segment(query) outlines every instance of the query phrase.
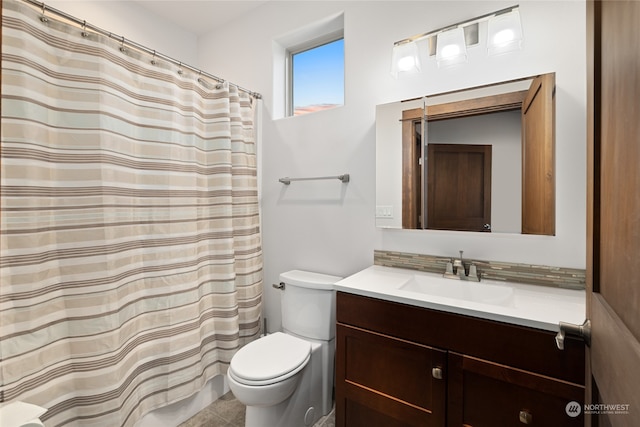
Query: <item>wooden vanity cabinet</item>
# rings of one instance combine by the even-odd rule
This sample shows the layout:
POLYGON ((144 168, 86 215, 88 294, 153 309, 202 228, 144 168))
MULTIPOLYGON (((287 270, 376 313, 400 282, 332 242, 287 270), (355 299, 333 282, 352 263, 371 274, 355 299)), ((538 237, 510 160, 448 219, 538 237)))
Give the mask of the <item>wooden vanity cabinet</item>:
POLYGON ((404 427, 414 426, 497 427, 530 425, 549 426, 580 426, 585 422, 582 414, 574 418, 567 415, 565 406, 574 400, 582 406, 584 393, 584 343, 567 338, 564 352, 555 347, 555 333, 339 292, 337 303, 336 379, 336 426, 341 427, 404 427))

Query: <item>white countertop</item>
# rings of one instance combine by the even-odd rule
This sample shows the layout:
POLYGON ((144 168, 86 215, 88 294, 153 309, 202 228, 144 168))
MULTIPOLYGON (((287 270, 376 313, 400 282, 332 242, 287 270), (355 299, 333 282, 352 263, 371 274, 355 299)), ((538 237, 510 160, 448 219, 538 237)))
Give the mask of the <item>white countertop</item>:
POLYGON ((442 311, 557 332, 559 321, 581 324, 585 321, 585 309, 586 299, 584 290, 574 290, 489 280, 483 280, 479 283, 444 279, 442 275, 398 268, 394 268, 374 265, 337 282, 334 287, 338 291, 442 311), (446 296, 403 289, 410 281, 417 281, 435 283, 443 289, 450 283, 450 289, 467 289, 476 294, 483 294, 483 285, 487 291, 503 291, 509 293, 507 300, 499 303, 483 302, 446 296))

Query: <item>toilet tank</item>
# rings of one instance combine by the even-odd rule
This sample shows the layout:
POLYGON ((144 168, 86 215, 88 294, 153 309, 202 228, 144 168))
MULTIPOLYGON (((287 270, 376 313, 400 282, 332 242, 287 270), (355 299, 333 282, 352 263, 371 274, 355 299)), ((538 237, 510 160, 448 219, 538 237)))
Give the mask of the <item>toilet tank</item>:
POLYGON ((285 285, 281 293, 281 309, 283 330, 302 337, 319 340, 332 340, 335 336, 335 313, 336 309, 334 284, 343 278, 335 276, 298 270, 293 270, 280 274, 280 282, 285 285))

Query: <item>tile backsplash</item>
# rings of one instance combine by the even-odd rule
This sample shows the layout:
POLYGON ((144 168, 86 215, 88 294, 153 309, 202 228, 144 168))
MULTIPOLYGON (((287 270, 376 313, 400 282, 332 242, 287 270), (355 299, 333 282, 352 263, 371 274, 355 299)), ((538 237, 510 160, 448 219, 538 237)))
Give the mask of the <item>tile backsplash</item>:
MULTIPOLYGON (((491 261, 464 258, 465 264, 472 262, 476 264, 478 270, 481 274, 482 278, 499 281, 506 281, 572 289, 585 289, 586 273, 585 269, 577 269, 561 267, 491 261)), ((451 260, 451 257, 378 250, 374 250, 374 264, 383 266, 405 268, 437 273, 443 273, 446 267, 446 263, 451 260)))

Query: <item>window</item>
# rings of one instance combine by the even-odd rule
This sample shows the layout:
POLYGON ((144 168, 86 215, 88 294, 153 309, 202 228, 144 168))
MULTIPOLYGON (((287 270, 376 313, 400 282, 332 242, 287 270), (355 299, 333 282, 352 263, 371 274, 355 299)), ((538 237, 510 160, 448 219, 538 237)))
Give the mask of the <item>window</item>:
POLYGON ((273 65, 273 119, 279 119, 344 105, 344 63, 344 15, 342 11, 311 22, 274 38, 272 43, 273 65))
POLYGON ((344 38, 337 39, 295 52, 290 52, 290 65, 289 78, 290 92, 289 107, 290 114, 295 116, 336 107, 344 104, 344 38))

